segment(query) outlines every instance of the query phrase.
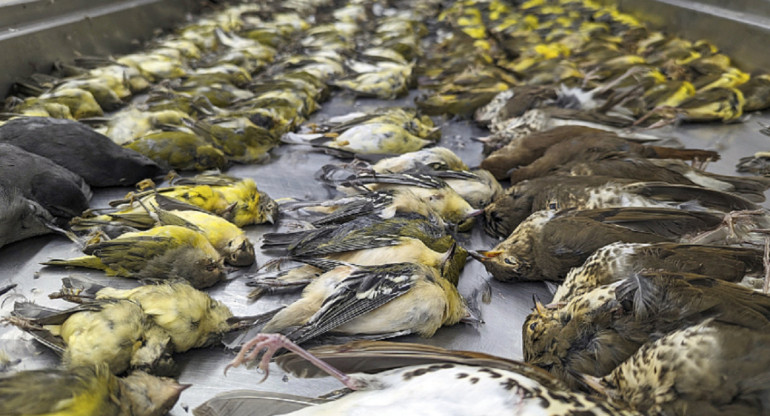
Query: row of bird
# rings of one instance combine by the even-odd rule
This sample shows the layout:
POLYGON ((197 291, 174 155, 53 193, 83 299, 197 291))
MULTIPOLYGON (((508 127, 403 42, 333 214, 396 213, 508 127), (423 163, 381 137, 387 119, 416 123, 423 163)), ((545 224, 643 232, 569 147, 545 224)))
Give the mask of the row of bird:
MULTIPOLYGON (((150 53, 120 58, 144 78, 168 90, 153 90, 142 107, 129 106, 124 113, 189 110, 162 120, 153 116, 125 116, 124 123, 142 117, 155 126, 120 144, 135 143, 151 134, 186 133, 201 138, 237 118, 271 133, 271 146, 284 134, 284 141, 312 146, 341 157, 397 153, 405 154, 370 162, 322 166, 316 178, 346 195, 330 201, 290 202, 279 207, 288 230, 265 234, 262 249, 281 256, 248 282, 253 298, 302 289, 299 301, 257 317, 235 317, 227 307, 200 290, 224 280, 225 265, 246 266, 254 262, 254 249, 239 226, 275 221, 278 206, 250 180, 210 174, 173 180, 170 186, 130 194, 110 209, 88 210, 71 222, 69 234, 87 256, 68 260, 52 260, 47 264, 103 269, 108 275, 169 281, 120 291, 93 282, 66 278, 60 292, 52 296, 78 302, 78 306, 61 312, 30 303, 17 303, 13 315, 5 318, 63 356, 64 369, 23 372, 0 379, 1 413, 43 414, 51 412, 44 400, 26 401, 31 386, 65 380, 83 390, 54 391, 52 400, 56 406, 95 408, 90 414, 165 414, 184 388, 172 380, 135 372, 128 377, 114 378, 128 370, 142 370, 156 375, 174 374, 172 354, 214 344, 227 333, 237 334, 229 345, 242 348, 231 367, 259 358, 262 370, 281 347, 293 351, 276 359, 284 369, 298 375, 317 374, 316 366, 339 379, 351 391, 338 400, 320 400, 265 392, 223 394, 195 410, 200 415, 236 414, 235 406, 250 414, 257 408, 282 413, 335 414, 388 405, 388 411, 413 413, 424 405, 442 413, 487 414, 509 409, 547 414, 696 414, 762 411, 766 296, 729 282, 763 271, 763 251, 748 246, 764 240, 749 231, 766 227, 767 218, 757 205, 770 183, 761 178, 713 176, 678 160, 704 162, 718 158, 715 152, 650 144, 650 137, 572 125, 543 131, 574 115, 546 109, 544 104, 564 91, 510 72, 529 70, 566 44, 551 43, 536 50, 539 56, 511 61, 505 71, 488 65, 493 49, 510 54, 516 37, 533 28, 538 37, 557 32, 564 10, 590 11, 597 26, 583 25, 573 12, 569 24, 594 28, 581 34, 644 27, 587 2, 565 1, 559 7, 529 1, 517 9, 498 2, 451 4, 438 20, 449 20, 453 31, 436 49, 444 54, 420 62, 414 72, 431 81, 439 93, 416 102, 427 113, 476 114, 476 119, 498 135, 485 140, 490 154, 479 169, 470 169, 450 149, 422 148, 436 142, 438 132, 431 119, 407 108, 388 108, 303 126, 297 134, 287 134, 317 107, 329 84, 352 91, 353 95, 393 98, 407 91, 424 32, 422 24, 378 3, 352 2, 336 6, 331 21, 308 29, 305 25, 321 3, 287 3, 281 13, 271 13, 275 26, 263 19, 269 12, 254 5, 230 10, 182 29, 150 53), (338 338, 381 339, 405 334, 433 335, 443 325, 479 322, 478 311, 456 291, 460 274, 469 254, 482 262, 497 280, 565 280, 549 306, 538 305, 523 327, 525 359, 534 366, 477 353, 453 352, 417 344, 360 342, 312 351, 338 369, 317 360, 298 345, 338 338), (487 251, 466 250, 457 244, 455 233, 470 230, 476 218, 485 215, 485 230, 507 240, 487 251), (302 52, 282 57, 278 51, 288 36, 296 36, 302 52), (737 339, 749 340, 729 355, 713 350, 737 339), (367 17, 377 17, 370 36, 358 28, 367 17), (386 371, 375 375, 345 375, 339 371, 386 371), (497 179, 509 179, 513 186, 504 194, 497 179), (506 22, 498 32, 487 29, 490 21, 506 22), (276 52, 262 60, 257 52, 269 47, 276 52), (468 54, 445 53, 451 43, 468 54), (332 80, 342 74, 343 62, 353 75, 332 80), (282 269, 288 260, 300 265, 282 269)), ((225 140, 195 144, 225 153, 227 160, 249 163, 261 159, 270 147, 251 153, 228 152, 225 140)), ((409 9, 424 16, 437 15, 437 2, 408 3, 409 9)), ((118 139, 120 111, 109 120, 105 131, 114 142, 118 139)), ((186 168, 148 153, 161 168, 186 168)), ((27 108, 62 108, 32 99, 25 101, 27 108)), ((168 155, 186 152, 170 144, 168 155)), ((315 21, 330 20, 319 10, 315 21)))
POLYGON ((477 55, 434 56, 453 63, 451 70, 438 74, 437 91, 417 104, 444 102, 441 111, 469 115, 493 133, 482 140, 486 157, 480 165, 499 179, 508 179, 512 187, 485 209, 485 231, 504 240, 491 249, 469 252, 499 281, 552 281, 560 284, 549 304, 538 303, 522 327, 525 361, 545 369, 572 388, 597 394, 613 404, 645 414, 766 414, 768 393, 766 344, 770 301, 767 292, 766 232, 770 218, 761 206, 770 183, 766 178, 708 174, 701 168, 720 157, 715 151, 682 148, 641 132, 621 128, 669 118, 686 121, 736 120, 745 112, 767 107, 766 75, 750 76, 729 65, 729 59, 707 42, 691 42, 650 31, 630 17, 585 1, 528 1, 515 8, 492 2, 458 2, 442 13, 455 29, 444 41, 477 46, 477 55), (520 81, 499 93, 502 67, 520 81))

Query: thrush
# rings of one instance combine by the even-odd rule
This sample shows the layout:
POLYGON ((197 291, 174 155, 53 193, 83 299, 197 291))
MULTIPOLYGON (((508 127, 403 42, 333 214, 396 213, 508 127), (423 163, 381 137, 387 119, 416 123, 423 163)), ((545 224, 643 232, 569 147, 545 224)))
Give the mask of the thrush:
POLYGON ((284 370, 301 377, 314 377, 327 374, 338 379, 347 387, 342 397, 334 400, 322 400, 276 393, 239 391, 218 396, 198 407, 193 413, 198 416, 248 415, 256 409, 275 408, 274 414, 319 415, 329 414, 342 415, 377 412, 408 414, 454 414, 475 415, 532 413, 552 416, 583 415, 635 415, 635 413, 584 394, 570 391, 548 374, 526 364, 476 352, 446 350, 442 348, 419 344, 359 341, 339 346, 324 346, 307 351, 277 334, 260 334, 253 351, 243 350, 229 366, 237 366, 253 358, 264 348, 268 348, 260 363, 260 368, 267 372, 269 359, 278 349, 286 348, 293 352, 278 357, 276 361, 284 370))
POLYGON ((542 306, 525 320, 523 332, 524 357, 526 361, 544 368, 572 386, 581 385, 576 375, 581 373, 598 377, 605 376, 630 357, 644 344, 657 339, 672 331, 685 328, 711 318, 765 332, 770 326, 770 297, 733 283, 689 273, 654 271, 643 271, 609 285, 599 287, 576 297, 560 308, 542 312, 542 306))
POLYGON ((470 254, 480 261, 495 278, 502 281, 521 280, 563 280, 570 268, 581 265, 596 250, 608 244, 620 241, 630 243, 650 243, 677 241, 687 234, 695 234, 717 228, 722 222, 723 216, 709 213, 660 208, 633 208, 612 208, 587 210, 539 211, 526 218, 506 239, 491 250, 470 254))
POLYGON ((567 209, 588 209, 622 207, 655 207, 672 208, 697 211, 728 212, 738 210, 757 210, 759 206, 737 195, 696 186, 671 184, 660 182, 641 182, 631 179, 617 178, 601 176, 556 176, 550 175, 517 183, 507 190, 504 195, 485 208, 485 228, 491 235, 505 238, 522 221, 533 212, 546 209, 556 210, 567 209))
POLYGON ((764 415, 769 411, 767 398, 770 394, 770 383, 768 379, 770 364, 770 355, 768 351, 770 336, 767 332, 708 319, 702 323, 673 332, 655 341, 646 344, 609 374, 597 382, 599 389, 609 396, 612 402, 626 404, 645 414, 687 415, 703 414, 718 414, 764 415))
POLYGON ((770 186, 770 180, 762 177, 720 175, 696 169, 684 162, 670 159, 618 158, 614 157, 597 161, 580 162, 568 164, 560 168, 558 172, 578 176, 595 175, 634 179, 640 181, 660 181, 674 184, 697 185, 717 190, 738 194, 753 202, 765 202, 765 192, 770 186))
POLYGON ((679 149, 657 146, 649 146, 625 139, 612 132, 580 126, 562 126, 550 130, 532 134, 514 142, 490 155, 481 163, 481 167, 491 172, 499 179, 503 179, 510 174, 511 183, 544 175, 569 162, 599 160, 612 155, 633 155, 654 158, 669 158, 706 161, 719 159, 718 153, 712 151, 696 149, 679 149))
POLYGON ((695 273, 716 279, 739 283, 749 274, 758 274, 764 271, 762 250, 751 248, 670 243, 641 244, 635 243, 614 243, 599 249, 587 259, 583 265, 571 269, 554 295, 552 304, 562 304, 595 288, 621 280, 632 274, 645 270, 660 270, 674 272, 695 273))

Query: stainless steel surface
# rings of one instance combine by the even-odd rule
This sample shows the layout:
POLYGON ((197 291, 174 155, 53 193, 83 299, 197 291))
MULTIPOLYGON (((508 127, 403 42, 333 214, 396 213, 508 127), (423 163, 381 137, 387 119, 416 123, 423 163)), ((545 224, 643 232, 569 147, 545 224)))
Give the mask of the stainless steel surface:
POLYGON ((693 40, 700 39, 707 39, 715 44, 733 59, 742 69, 751 71, 765 69, 770 66, 770 55, 766 54, 768 36, 770 36, 770 2, 763 0, 722 1, 718 0, 602 0, 606 4, 616 4, 621 11, 637 16, 652 27, 693 40))
POLYGON ((57 1, 45 0, 18 0, 0 3, 0 47, 3 57, 0 61, 0 96, 5 97, 14 80, 35 72, 50 73, 52 62, 58 60, 68 62, 78 55, 92 55, 103 56, 126 53, 139 48, 146 41, 156 36, 158 30, 165 30, 177 25, 190 13, 199 11, 203 2, 192 0, 102 0, 98 1, 80 0, 57 1))

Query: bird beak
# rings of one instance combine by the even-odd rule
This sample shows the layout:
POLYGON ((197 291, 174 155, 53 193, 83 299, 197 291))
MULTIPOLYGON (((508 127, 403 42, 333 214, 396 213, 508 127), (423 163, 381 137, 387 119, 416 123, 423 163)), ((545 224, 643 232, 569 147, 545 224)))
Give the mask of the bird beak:
POLYGON ((535 309, 537 313, 540 317, 544 317, 546 313, 546 309, 540 301, 536 301, 535 305, 535 309))
POLYGON ((445 270, 447 266, 450 262, 456 251, 457 246, 457 242, 453 242, 452 245, 442 257, 441 260, 441 273, 443 277, 445 274, 445 270))
POLYGON ((504 252, 500 250, 492 251, 478 251, 468 250, 468 254, 473 258, 478 261, 482 262, 482 263, 489 259, 496 257, 502 254, 504 252))
POLYGON ((606 397, 607 393, 605 386, 601 382, 601 378, 584 374, 580 374, 580 378, 583 383, 592 389, 600 393, 606 397))

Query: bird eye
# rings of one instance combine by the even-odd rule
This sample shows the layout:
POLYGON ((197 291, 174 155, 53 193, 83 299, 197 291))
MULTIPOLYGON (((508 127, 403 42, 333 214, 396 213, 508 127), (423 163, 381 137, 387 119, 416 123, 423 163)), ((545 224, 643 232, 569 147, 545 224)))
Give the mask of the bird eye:
POLYGON ((548 205, 548 209, 555 210, 558 208, 558 204, 555 202, 550 202, 548 205))
POLYGON ((507 257, 503 259, 506 264, 512 265, 516 265, 517 263, 515 259, 510 257, 507 257))
POLYGON ((537 322, 534 322, 529 325, 529 327, 530 331, 534 331, 535 330, 537 326, 537 322))

